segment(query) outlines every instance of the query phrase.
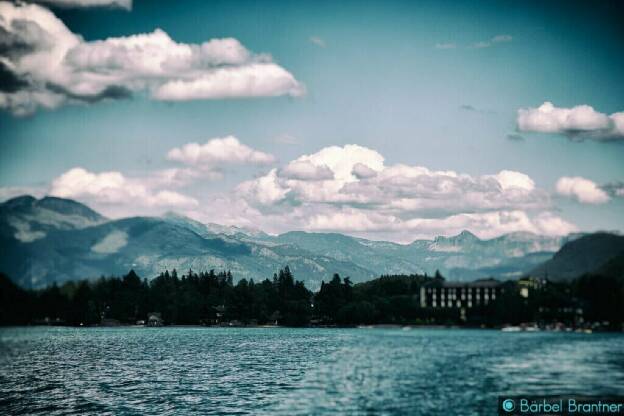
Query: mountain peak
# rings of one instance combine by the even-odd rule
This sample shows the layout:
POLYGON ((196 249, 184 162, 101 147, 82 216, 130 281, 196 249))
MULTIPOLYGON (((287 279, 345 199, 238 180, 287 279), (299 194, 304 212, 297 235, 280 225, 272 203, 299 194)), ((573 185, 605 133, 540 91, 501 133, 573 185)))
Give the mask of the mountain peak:
POLYGON ((76 215, 84 217, 91 221, 97 222, 105 220, 106 218, 82 203, 73 200, 51 196, 46 196, 40 199, 35 198, 31 195, 22 195, 6 201, 0 205, 18 214, 23 213, 27 210, 42 208, 64 215, 76 215))
POLYGON ((24 207, 33 205, 33 203, 37 201, 37 199, 31 195, 22 195, 10 199, 5 201, 4 203, 0 204, 9 207, 24 207))
POLYGON ((474 239, 479 240, 479 239, 476 235, 471 232, 467 230, 462 230, 456 237, 463 239, 474 239))
POLYGON ((443 236, 439 236, 434 238, 433 243, 460 243, 477 241, 481 241, 476 235, 471 232, 467 230, 463 230, 458 234, 454 236, 448 236, 450 237, 443 236))
POLYGON ((49 209, 58 213, 69 215, 79 215, 94 221, 101 221, 105 219, 102 215, 85 205, 72 199, 68 199, 51 196, 46 196, 34 202, 36 205, 43 208, 49 209))

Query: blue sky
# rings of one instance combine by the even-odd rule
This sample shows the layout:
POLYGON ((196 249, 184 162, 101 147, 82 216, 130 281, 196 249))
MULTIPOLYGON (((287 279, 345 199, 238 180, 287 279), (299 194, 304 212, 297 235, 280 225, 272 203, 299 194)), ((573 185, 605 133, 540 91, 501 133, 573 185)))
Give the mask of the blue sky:
MULTIPOLYGON (((132 90, 132 98, 96 100, 89 104, 57 94, 53 108, 37 105, 24 116, 6 104, 0 115, 0 187, 5 198, 27 190, 37 195, 49 193, 81 200, 111 216, 157 214, 173 209, 200 220, 260 227, 275 233, 292 229, 344 232, 368 237, 408 241, 418 236, 452 234, 465 227, 486 238, 514 230, 551 234, 600 229, 623 230, 624 149, 615 114, 624 111, 623 48, 624 30, 618 20, 617 2, 412 2, 183 2, 133 1, 131 9, 100 7, 58 7, 53 0, 39 8, 51 10, 70 32, 79 35, 85 50, 98 40, 150 33, 159 28, 178 44, 201 44, 212 39, 234 38, 248 51, 293 76, 293 85, 267 93, 239 94, 234 98, 154 99, 153 80, 138 79, 136 73, 124 86, 132 90), (234 135, 239 145, 272 156, 271 163, 243 157, 233 160, 208 154, 227 145, 207 147, 199 159, 166 157, 172 149, 234 135), (355 155, 350 143, 384 156, 374 178, 357 178, 348 172, 340 178, 338 165, 346 160, 368 166, 372 153, 355 155), (160 171, 185 168, 188 177, 173 184, 156 180, 160 171), (516 189, 494 181, 501 170, 515 172, 516 189), (314 166, 294 164, 308 176, 287 175, 289 163, 299 160, 314 166), (111 186, 101 172, 116 172, 124 178, 111 186), (519 109, 534 110, 525 124, 519 125, 519 109), (545 115, 537 111, 544 102, 552 102, 554 110, 545 115), (333 183, 318 168, 327 167, 334 173, 333 183), (163 190, 181 196, 169 204, 163 190), (319 155, 320 150, 337 145, 335 153, 319 155), (399 163, 413 170, 398 170, 399 163), (429 169, 416 175, 416 167, 429 169), (131 203, 132 198, 151 202, 131 203)), ((12 69, 19 76, 48 87, 55 74, 35 74, 17 58, 3 51, 17 65, 12 69)), ((59 81, 70 90, 79 81, 69 76, 59 81)), ((89 93, 102 91, 102 84, 88 85, 89 93)))

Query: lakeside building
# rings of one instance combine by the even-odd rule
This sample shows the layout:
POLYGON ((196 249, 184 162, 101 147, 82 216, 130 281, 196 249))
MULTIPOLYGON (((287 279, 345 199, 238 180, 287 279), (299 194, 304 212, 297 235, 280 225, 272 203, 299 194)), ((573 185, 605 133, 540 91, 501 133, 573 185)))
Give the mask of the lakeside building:
POLYGON ((212 315, 208 318, 203 320, 203 325, 222 325, 225 321, 225 315, 227 310, 224 304, 219 305, 212 307, 212 315))
POLYGON ((162 314, 158 312, 152 312, 148 314, 147 326, 154 327, 158 327, 163 326, 164 322, 162 318, 162 314))
POLYGON ((504 289, 500 281, 493 279, 484 279, 471 282, 452 282, 441 279, 437 279, 421 286, 419 299, 421 308, 442 309, 452 309, 459 310, 461 319, 465 321, 467 309, 485 307, 503 293, 504 289))

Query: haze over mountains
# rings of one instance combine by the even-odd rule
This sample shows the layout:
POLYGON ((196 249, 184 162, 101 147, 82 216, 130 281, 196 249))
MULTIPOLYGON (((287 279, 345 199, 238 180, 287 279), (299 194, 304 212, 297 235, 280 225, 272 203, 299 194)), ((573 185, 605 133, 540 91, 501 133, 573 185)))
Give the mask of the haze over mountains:
MULTIPOLYGON (((255 230, 201 223, 171 212, 160 217, 138 217, 110 220, 76 201, 51 197, 36 199, 30 196, 22 196, 0 204, 0 271, 6 272, 15 282, 25 287, 41 287, 57 282, 126 273, 132 267, 141 277, 152 278, 165 269, 192 270, 231 270, 235 277, 259 280, 269 277, 279 268, 289 265, 297 279, 303 280, 309 288, 316 289, 334 273, 350 277, 355 282, 368 280, 383 274, 434 273, 436 269, 451 280, 472 280, 485 277, 516 278, 531 271, 555 270, 558 256, 552 257, 564 244, 581 236, 549 237, 525 233, 512 233, 488 240, 482 240, 467 231, 452 237, 438 237, 432 240, 417 240, 407 245, 362 239, 335 233, 311 233, 296 231, 274 236, 255 230)), ((623 237, 606 234, 611 251, 618 252, 623 237)))

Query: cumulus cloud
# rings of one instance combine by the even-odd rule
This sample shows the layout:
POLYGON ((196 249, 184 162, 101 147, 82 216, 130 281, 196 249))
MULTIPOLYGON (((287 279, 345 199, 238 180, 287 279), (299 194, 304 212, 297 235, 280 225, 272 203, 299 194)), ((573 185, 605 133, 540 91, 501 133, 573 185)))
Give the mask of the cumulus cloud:
MULTIPOLYGON (((333 178, 322 182, 305 180, 287 175, 283 176, 274 171, 264 176, 244 183, 238 187, 244 197, 247 190, 254 190, 259 187, 255 184, 262 183, 265 188, 267 181, 271 182, 271 188, 275 190, 272 194, 283 200, 287 194, 291 196, 295 202, 302 201, 331 202, 338 202, 353 199, 353 197, 340 192, 345 184, 358 180, 353 173, 354 164, 363 163, 373 169, 381 170, 383 166, 383 157, 376 151, 357 145, 347 145, 343 147, 333 146, 327 147, 312 155, 303 155, 290 163, 300 168, 307 165, 308 170, 315 169, 319 172, 324 171, 326 176, 330 170, 333 174, 333 178)), ((248 195, 250 202, 259 202, 254 200, 255 192, 248 195)), ((262 198, 264 202, 275 203, 273 199, 262 198)))
POLYGON ((328 166, 335 174, 335 179, 342 184, 356 179, 353 173, 354 166, 358 164, 363 164, 372 169, 377 171, 382 169, 384 165, 384 157, 376 151, 365 147, 353 144, 349 144, 342 147, 336 146, 325 147, 316 153, 299 157, 296 161, 306 161, 316 166, 328 166))
POLYGON ((519 172, 506 170, 503 170, 494 176, 500 185, 503 191, 519 190, 529 192, 533 191, 535 188, 535 184, 533 180, 527 175, 519 172))
MULTIPOLYGON (((118 171, 93 172, 81 167, 75 167, 65 172, 53 180, 48 188, 39 192, 59 197, 75 199, 88 204, 108 216, 115 217, 134 215, 159 215, 165 210, 171 209, 187 213, 196 213, 200 206, 199 200, 186 194, 191 189, 190 185, 199 180, 218 180, 224 177, 223 167, 234 164, 254 164, 263 165, 274 162, 274 156, 255 150, 241 143, 233 136, 209 140, 204 144, 190 143, 178 148, 171 149, 167 156, 172 161, 180 162, 183 166, 150 171, 142 175, 127 175, 118 171), (185 189, 185 193, 179 193, 180 188, 185 189)), ((257 199, 271 198, 269 181, 267 179, 265 188, 260 180, 257 199)), ((0 199, 5 195, 9 197, 18 193, 21 188, 0 188, 0 199)), ((218 199, 215 194, 211 198, 218 199)))
POLYGON ((142 178, 128 178, 118 171, 113 171, 97 173, 91 172, 83 168, 77 167, 69 170, 52 181, 49 195, 65 198, 75 198, 93 205, 105 213, 118 212, 126 215, 128 209, 145 212, 161 208, 192 208, 198 206, 198 201, 191 197, 166 189, 157 189, 149 185, 149 181, 142 178))
POLYGON ((269 55, 252 53, 234 38, 213 39, 200 44, 177 43, 163 30, 157 29, 150 33, 92 41, 86 41, 79 35, 73 33, 50 10, 35 4, 0 2, 0 107, 18 115, 30 114, 40 108, 55 108, 63 104, 82 102, 91 103, 107 99, 129 98, 134 93, 145 92, 154 99, 171 101, 290 95, 297 96, 304 94, 305 88, 285 69, 274 62, 269 55))
POLYGON ((253 180, 243 182, 236 187, 236 192, 247 201, 266 206, 277 203, 283 200, 288 192, 288 190, 281 187, 278 183, 277 169, 272 169, 269 173, 253 180))
MULTIPOLYGON (((230 152, 244 145, 232 138, 212 139, 195 150, 186 151, 183 146, 173 153, 173 159, 187 164, 183 167, 156 171, 142 177, 128 176, 116 171, 95 173, 82 168, 73 168, 52 181, 49 193, 56 196, 79 199, 111 217, 142 214, 160 214, 166 209, 174 209, 200 221, 215 222, 227 225, 251 226, 270 232, 283 232, 295 229, 342 232, 369 238, 406 242, 438 235, 454 235, 467 228, 484 239, 511 232, 522 231, 551 235, 563 235, 577 230, 576 226, 560 217, 552 207, 549 193, 538 187, 531 177, 521 172, 506 170, 484 175, 471 175, 450 170, 433 170, 426 167, 401 164, 386 164, 383 156, 374 150, 358 145, 333 146, 324 148, 315 153, 303 155, 280 167, 274 167, 266 173, 240 183, 230 191, 218 190, 201 198, 209 198, 210 203, 205 204, 196 199, 173 190, 187 185, 205 173, 196 167, 205 164, 212 167, 222 163, 268 162, 267 157, 255 155, 256 150, 247 148, 242 152, 230 152)), ((569 185, 569 195, 586 194, 586 187, 569 185)), ((102 246, 107 249, 114 246, 121 239, 113 239, 102 246)), ((596 186, 593 192, 608 192, 596 186)), ((617 184, 612 184, 613 192, 619 192, 617 184)))
POLYGON ((120 9, 131 10, 132 8, 132 0, 29 0, 34 3, 41 3, 62 8, 78 8, 99 7, 122 8, 120 9))
POLYGON ((283 68, 273 63, 260 62, 241 67, 234 70, 230 68, 217 68, 204 75, 189 79, 178 79, 166 82, 154 90, 153 97, 160 100, 177 101, 182 101, 198 99, 209 99, 255 97, 267 97, 285 95, 297 96, 303 94, 303 90, 299 88, 297 81, 290 73, 283 68))
POLYGON ((273 155, 256 150, 242 143, 235 136, 228 136, 221 138, 215 138, 208 140, 205 144, 192 143, 188 143, 179 148, 174 148, 169 151, 167 155, 167 159, 188 165, 198 167, 203 166, 208 167, 212 167, 224 164, 247 164, 266 165, 275 162, 275 158, 273 155))
POLYGON ((450 170, 432 170, 426 167, 401 164, 386 164, 383 156, 375 150, 356 145, 330 146, 311 154, 306 154, 255 178, 241 182, 231 191, 217 191, 209 196, 210 204, 204 204, 191 197, 172 190, 187 184, 203 174, 197 167, 203 165, 213 167, 223 163, 265 163, 271 159, 231 137, 211 140, 204 144, 187 148, 183 146, 170 153, 172 160, 187 164, 183 167, 155 171, 144 177, 130 177, 118 172, 90 172, 81 168, 72 169, 53 181, 50 191, 52 195, 80 199, 111 217, 140 213, 157 214, 166 209, 174 209, 201 221, 217 222, 227 225, 252 226, 271 232, 283 232, 295 229, 343 232, 364 237, 404 242, 441 235, 453 235, 467 228, 484 239, 510 232, 525 231, 541 234, 561 235, 576 231, 576 227, 556 214, 551 204, 549 193, 539 188, 529 176, 521 172, 505 170, 485 175, 471 175, 450 170))
MULTIPOLYGON (((402 213, 436 211, 453 212, 460 210, 488 210, 522 206, 527 207, 542 207, 548 202, 547 193, 536 189, 533 180, 523 173, 505 170, 496 174, 476 177, 451 171, 432 171, 425 167, 402 165, 385 166, 383 157, 376 151, 355 145, 347 145, 343 147, 331 146, 311 155, 304 155, 289 164, 307 172, 306 177, 270 173, 262 177, 254 179, 248 183, 270 182, 273 188, 281 191, 272 193, 284 200, 287 196, 298 203, 322 203, 356 205, 366 205, 402 213), (329 169, 334 174, 332 179, 327 175, 322 183, 308 180, 319 172, 314 169, 329 169)), ((269 198, 270 203, 276 202, 269 198)))
POLYGON ((435 171, 422 166, 412 166, 401 164, 385 165, 383 156, 374 150, 355 145, 327 147, 313 154, 301 156, 280 169, 275 168, 265 175, 243 182, 236 188, 235 193, 245 208, 245 215, 254 215, 258 225, 273 231, 284 231, 290 229, 303 229, 313 231, 337 231, 375 238, 387 238, 397 241, 410 241, 417 237, 453 234, 467 228, 484 238, 512 231, 525 231, 554 235, 565 234, 577 229, 573 225, 553 213, 548 192, 538 188, 529 176, 521 172, 503 170, 495 174, 476 176, 450 171, 435 171), (326 168, 333 172, 333 177, 318 173, 326 168), (289 167, 298 174, 285 174, 289 167))
MULTIPOLYGON (((457 234, 467 228, 480 237, 489 238, 510 232, 521 231, 552 235, 562 235, 578 230, 574 225, 557 215, 551 204, 549 193, 538 187, 531 177, 521 172, 506 170, 484 175, 471 175, 450 170, 433 170, 426 167, 401 164, 386 164, 383 156, 375 150, 358 145, 330 146, 311 154, 306 154, 256 177, 242 182, 229 191, 218 190, 201 198, 209 198, 209 204, 175 191, 208 174, 222 175, 217 169, 225 164, 266 164, 274 161, 272 156, 245 146, 233 137, 211 139, 203 144, 189 144, 169 151, 169 159, 185 166, 155 171, 143 176, 128 176, 116 171, 94 173, 82 168, 74 168, 64 173, 53 181, 48 193, 59 197, 74 198, 89 204, 109 217, 143 214, 156 215, 167 209, 174 209, 200 221, 216 222, 227 225, 251 226, 271 232, 283 232, 296 229, 312 231, 338 231, 369 238, 408 242, 418 238, 457 234)), ((578 183, 578 178, 568 178, 574 181, 573 185, 558 185, 561 191, 585 201, 597 202, 596 197, 587 196, 588 192, 617 193, 621 187, 614 183, 607 192, 593 183, 594 188, 578 183)), ((115 246, 107 240, 103 247, 115 246)))
POLYGON ((609 195, 595 183, 588 179, 581 177, 561 177, 556 184, 556 190, 558 194, 575 199, 582 203, 589 204, 602 204, 609 201, 609 195))
POLYGON ((518 110, 517 119, 518 130, 525 131, 545 133, 563 134, 572 139, 580 140, 591 139, 599 141, 624 140, 624 112, 620 112, 609 115, 598 112, 592 107, 588 105, 581 105, 570 108, 560 108, 555 106, 550 102, 544 102, 541 106, 534 108, 522 108, 518 110))

